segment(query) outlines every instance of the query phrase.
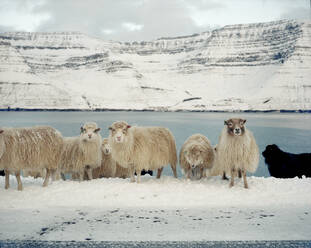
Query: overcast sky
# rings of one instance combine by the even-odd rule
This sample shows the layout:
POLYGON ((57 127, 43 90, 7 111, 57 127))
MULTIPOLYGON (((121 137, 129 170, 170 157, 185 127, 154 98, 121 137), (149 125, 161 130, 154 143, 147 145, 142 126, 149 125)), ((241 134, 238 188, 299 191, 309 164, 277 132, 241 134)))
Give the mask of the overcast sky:
POLYGON ((43 31, 47 32, 62 31, 79 31, 89 35, 109 40, 130 41, 152 40, 162 37, 188 35, 209 30, 229 24, 249 23, 271 21, 282 19, 311 19, 310 0, 224 0, 220 1, 212 0, 0 0, 0 32, 11 31, 43 31))

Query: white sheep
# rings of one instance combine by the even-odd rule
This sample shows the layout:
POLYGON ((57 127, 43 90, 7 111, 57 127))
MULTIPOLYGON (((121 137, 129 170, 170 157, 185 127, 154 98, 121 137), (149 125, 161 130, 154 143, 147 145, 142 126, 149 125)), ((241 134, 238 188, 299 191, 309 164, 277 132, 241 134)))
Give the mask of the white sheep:
POLYGON ((237 118, 233 118, 224 122, 225 125, 220 136, 216 154, 216 164, 218 172, 223 172, 231 174, 230 187, 234 186, 234 178, 239 172, 243 176, 244 186, 246 188, 248 188, 246 177, 246 172, 255 172, 258 166, 259 158, 259 150, 252 132, 247 129, 244 124, 245 124, 246 120, 237 118))
POLYGON ((50 176, 57 168, 63 144, 62 134, 53 128, 48 126, 37 126, 39 127, 21 128, 4 128, 0 130, 0 169, 4 169, 6 171, 5 184, 5 189, 9 188, 9 173, 15 173, 18 184, 18 190, 22 190, 22 183, 20 177, 21 170, 40 171, 45 168, 46 172, 45 178, 43 186, 47 186, 49 181, 50 176))
POLYGON ((189 179, 199 179, 207 176, 207 170, 210 175, 210 170, 212 169, 214 161, 214 150, 209 141, 204 135, 200 134, 194 134, 187 139, 182 146, 179 155, 179 163, 183 173, 189 179))
POLYGON ((175 139, 172 134, 168 129, 161 127, 132 127, 127 123, 123 121, 115 122, 109 127, 110 132, 108 140, 112 150, 112 158, 124 168, 129 168, 132 182, 135 182, 135 171, 137 175, 137 182, 140 183, 140 177, 142 169, 149 170, 153 170, 158 169, 157 178, 160 178, 164 166, 170 164, 175 177, 177 178, 177 173, 176 169, 177 159, 175 139))
POLYGON ((92 180, 92 169, 101 166, 102 151, 101 153, 102 139, 100 133, 99 134, 100 129, 96 123, 85 123, 81 129, 80 136, 74 137, 68 137, 64 138, 64 144, 59 165, 59 169, 61 173, 76 173, 79 175, 79 179, 83 181, 83 177, 85 170, 89 179, 92 180))
POLYGON ((93 179, 105 177, 105 178, 114 177, 115 177, 117 164, 116 166, 116 161, 112 159, 111 152, 111 148, 109 144, 108 143, 108 139, 106 138, 104 138, 102 142, 102 155, 101 166, 94 169, 93 169, 92 173, 93 179))

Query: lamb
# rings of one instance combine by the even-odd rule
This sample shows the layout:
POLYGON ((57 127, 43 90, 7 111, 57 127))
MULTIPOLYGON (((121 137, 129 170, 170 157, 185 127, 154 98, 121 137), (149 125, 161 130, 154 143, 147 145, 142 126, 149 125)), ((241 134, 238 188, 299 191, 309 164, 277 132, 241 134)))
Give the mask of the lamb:
POLYGON ((101 149, 102 143, 102 139, 100 133, 99 134, 100 129, 96 123, 90 122, 84 124, 81 130, 80 136, 74 137, 68 137, 64 138, 64 144, 59 165, 59 169, 61 173, 76 173, 79 175, 79 179, 83 181, 84 170, 87 173, 88 179, 92 180, 92 169, 100 166, 101 164, 102 154, 101 149))
POLYGON ((191 179, 200 179, 207 176, 206 172, 209 171, 209 175, 213 166, 214 158, 214 150, 209 141, 204 135, 200 134, 194 134, 187 139, 182 146, 179 155, 179 163, 183 173, 185 174, 186 178, 191 179))
POLYGON ((248 187, 246 176, 246 172, 255 172, 258 166, 259 158, 259 150, 252 132, 247 129, 244 124, 245 124, 246 120, 238 118, 233 118, 224 122, 225 126, 222 131, 217 148, 216 163, 218 171, 222 171, 231 174, 230 187, 234 186, 234 178, 239 171, 243 177, 244 185, 245 188, 249 188, 248 187))
POLYGON ((102 151, 101 149, 102 155, 101 166, 94 169, 93 169, 92 173, 93 179, 105 177, 105 178, 114 177, 115 177, 116 173, 116 169, 117 165, 116 166, 116 161, 112 159, 111 152, 111 148, 109 144, 108 145, 108 140, 106 137, 102 142, 102 151))
POLYGON ((0 130, 0 169, 5 169, 5 189, 9 189, 9 174, 14 172, 18 183, 18 190, 23 190, 20 174, 21 170, 42 171, 42 169, 46 169, 45 179, 43 183, 44 187, 48 185, 50 175, 57 169, 63 144, 63 138, 59 131, 49 126, 37 126, 39 127, 19 128, 4 128, 0 130))
POLYGON ((137 175, 137 182, 140 183, 140 177, 142 169, 149 170, 158 169, 157 178, 160 178, 164 165, 170 164, 176 179, 177 177, 176 165, 177 163, 177 156, 175 140, 172 134, 168 129, 161 127, 131 127, 126 121, 119 121, 113 123, 109 128, 110 132, 108 140, 112 150, 112 158, 124 168, 129 168, 131 177, 131 182, 135 182, 135 170, 137 175))

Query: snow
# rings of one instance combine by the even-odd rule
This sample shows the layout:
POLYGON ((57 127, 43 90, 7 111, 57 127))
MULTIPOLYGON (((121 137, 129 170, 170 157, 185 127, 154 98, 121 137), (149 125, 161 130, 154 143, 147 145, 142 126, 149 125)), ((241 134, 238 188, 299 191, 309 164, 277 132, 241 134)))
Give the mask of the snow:
POLYGON ((229 188, 228 181, 223 181, 219 176, 197 181, 192 181, 182 178, 177 179, 167 176, 157 179, 148 175, 142 177, 142 184, 130 183, 128 179, 99 179, 81 182, 73 181, 55 181, 46 188, 41 187, 43 179, 22 178, 24 188, 22 192, 16 191, 17 185, 15 179, 11 176, 9 191, 4 189, 4 178, 0 177, 0 240, 10 239, 27 240, 55 240, 68 241, 72 240, 81 241, 85 240, 106 241, 175 241, 242 240, 311 240, 311 200, 310 196, 311 184, 311 178, 279 179, 275 178, 249 177, 248 180, 250 189, 244 189, 242 180, 237 179, 236 184, 233 188, 229 188))
POLYGON ((178 111, 183 110, 200 111, 291 110, 311 110, 311 86, 310 82, 311 72, 311 21, 282 20, 273 22, 227 26, 212 31, 186 37, 164 38, 147 42, 121 43, 96 39, 80 33, 65 32, 61 33, 26 33, 20 32, 0 33, 0 95, 1 99, 0 108, 53 109, 88 109, 161 110, 178 111), (198 98, 192 101, 183 101, 189 98, 198 98))

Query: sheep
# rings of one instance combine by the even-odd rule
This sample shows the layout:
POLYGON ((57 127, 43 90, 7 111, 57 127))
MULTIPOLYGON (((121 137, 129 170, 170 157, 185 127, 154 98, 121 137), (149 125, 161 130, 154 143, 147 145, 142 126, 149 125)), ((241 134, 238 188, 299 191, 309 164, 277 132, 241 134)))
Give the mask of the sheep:
POLYGON ((135 182, 135 170, 137 175, 137 183, 140 183, 140 177, 142 169, 149 170, 158 169, 157 178, 160 178, 164 165, 170 164, 174 174, 175 178, 177 178, 176 163, 177 165, 177 156, 175 140, 172 134, 168 129, 161 127, 131 127, 126 121, 119 121, 114 123, 108 128, 110 129, 108 140, 112 149, 111 153, 113 159, 123 167, 130 169, 131 182, 135 182))
POLYGON ((243 176, 244 186, 246 188, 248 188, 246 177, 246 172, 255 172, 258 166, 259 158, 259 150, 252 132, 248 130, 245 126, 246 119, 232 118, 224 121, 225 126, 223 129, 219 138, 219 142, 217 146, 216 160, 217 170, 225 172, 231 174, 230 187, 234 186, 234 178, 238 172, 243 176))
POLYGON ((127 178, 131 177, 129 168, 125 168, 121 166, 119 165, 121 164, 116 163, 116 168, 115 177, 122 178, 124 179, 127 178))
POLYGON ((200 134, 194 134, 187 139, 182 146, 179 155, 179 163, 182 170, 187 179, 193 179, 195 178, 200 179, 207 176, 206 171, 209 171, 209 175, 213 166, 214 158, 214 150, 209 141, 204 135, 200 134))
POLYGON ((81 128, 80 136, 74 137, 64 137, 64 144, 59 165, 59 169, 61 173, 76 173, 79 175, 79 179, 83 181, 84 170, 87 173, 88 179, 92 180, 92 169, 101 166, 102 152, 101 154, 102 139, 100 133, 99 134, 100 129, 96 123, 90 122, 84 124, 81 128))
POLYGON ((265 158, 265 162, 268 168, 270 175, 277 178, 292 178, 297 176, 302 179, 302 176, 311 177, 311 153, 305 153, 295 154, 287 152, 282 151, 277 145, 273 144, 271 145, 267 145, 265 149, 262 153, 263 157, 265 158))
POLYGON ((18 183, 18 190, 23 190, 20 174, 21 170, 40 171, 45 168, 46 172, 45 179, 42 186, 46 187, 48 184, 50 176, 57 168, 63 144, 63 138, 59 131, 49 126, 37 126, 39 127, 19 128, 4 128, 0 130, 0 169, 5 169, 5 189, 9 189, 9 174, 14 172, 18 183))
POLYGON ((102 155, 101 166, 94 169, 93 169, 92 173, 93 179, 105 177, 105 178, 114 177, 115 177, 117 164, 116 166, 116 161, 112 159, 111 152, 111 148, 109 144, 108 143, 108 139, 106 138, 102 140, 102 150, 101 148, 102 155))
MULTIPOLYGON (((210 174, 212 176, 217 176, 221 175, 223 180, 229 180, 226 175, 225 171, 221 171, 221 168, 218 168, 218 166, 213 166, 213 167, 210 174)), ((217 152, 217 144, 216 144, 213 149, 214 149, 215 159, 216 162, 217 152)), ((239 169, 239 176, 241 179, 241 174, 239 169)))

